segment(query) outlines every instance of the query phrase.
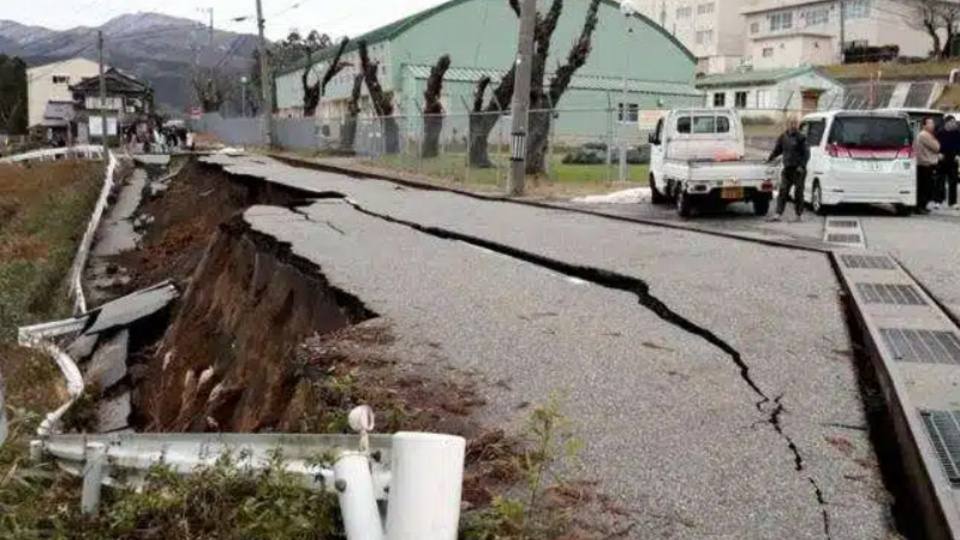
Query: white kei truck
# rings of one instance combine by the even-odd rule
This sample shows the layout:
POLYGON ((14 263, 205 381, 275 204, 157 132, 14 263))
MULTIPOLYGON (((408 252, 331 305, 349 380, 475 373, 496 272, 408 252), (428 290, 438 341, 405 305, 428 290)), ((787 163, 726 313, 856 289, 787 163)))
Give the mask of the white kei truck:
POLYGON ((681 217, 689 218, 695 208, 710 205, 723 205, 738 202, 751 202, 756 215, 765 216, 768 212, 776 185, 778 167, 763 160, 745 158, 745 140, 743 127, 736 110, 719 108, 671 109, 658 122, 654 131, 649 137, 651 148, 649 184, 652 191, 652 203, 659 204, 674 202, 681 217))

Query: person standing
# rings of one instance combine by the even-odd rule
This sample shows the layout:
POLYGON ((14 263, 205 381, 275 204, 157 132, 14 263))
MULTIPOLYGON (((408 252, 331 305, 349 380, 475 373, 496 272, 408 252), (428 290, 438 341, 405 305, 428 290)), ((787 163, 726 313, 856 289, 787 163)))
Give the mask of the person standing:
POLYGON ((958 159, 960 159, 960 123, 952 116, 947 116, 939 138, 940 146, 940 152, 943 157, 940 162, 939 172, 944 193, 942 198, 944 203, 954 210, 960 209, 957 198, 958 178, 958 159))
POLYGON ((787 127, 784 133, 778 138, 774 149, 767 160, 772 161, 778 157, 783 156, 782 165, 783 165, 775 215, 769 218, 768 221, 776 222, 781 221, 791 189, 793 190, 793 198, 795 209, 796 221, 801 221, 804 207, 804 193, 806 173, 806 168, 810 158, 810 153, 806 138, 798 129, 798 119, 792 115, 787 121, 787 127))
POLYGON ((917 205, 916 212, 920 214, 929 214, 928 206, 931 200, 937 166, 940 156, 940 144, 935 136, 935 122, 933 118, 929 117, 924 120, 923 127, 914 144, 914 150, 917 166, 917 205))

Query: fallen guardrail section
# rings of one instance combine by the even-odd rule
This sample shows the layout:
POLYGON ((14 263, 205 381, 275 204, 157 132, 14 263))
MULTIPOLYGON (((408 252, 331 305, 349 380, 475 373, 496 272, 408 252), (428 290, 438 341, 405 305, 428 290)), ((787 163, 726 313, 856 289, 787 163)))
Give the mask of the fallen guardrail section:
POLYGON ((237 468, 262 469, 270 463, 273 453, 280 451, 286 471, 299 475, 304 487, 337 494, 348 540, 455 540, 458 534, 466 440, 460 437, 427 433, 399 433, 389 436, 370 434, 374 427, 374 415, 370 407, 360 406, 349 413, 349 424, 360 435, 167 434, 53 435, 30 442, 31 458, 35 460, 52 459, 66 472, 83 477, 81 504, 85 513, 97 512, 102 486, 120 485, 117 478, 122 476, 129 485, 135 486, 151 468, 162 464, 181 474, 189 474, 200 468, 213 465, 223 455, 237 458, 237 468), (319 456, 332 456, 329 463, 314 464, 319 456), (382 515, 378 501, 386 503, 386 517, 382 515))
POLYGON ((84 313, 88 310, 83 288, 82 281, 83 271, 87 264, 94 240, 107 206, 110 194, 115 184, 115 178, 118 162, 116 157, 111 151, 108 156, 108 164, 102 188, 99 197, 72 264, 70 275, 70 293, 74 301, 74 314, 84 313))
POLYGON ((0 163, 14 163, 36 161, 53 161, 65 158, 80 158, 92 160, 103 160, 103 147, 98 145, 78 145, 74 146, 61 148, 36 150, 0 159, 0 163))

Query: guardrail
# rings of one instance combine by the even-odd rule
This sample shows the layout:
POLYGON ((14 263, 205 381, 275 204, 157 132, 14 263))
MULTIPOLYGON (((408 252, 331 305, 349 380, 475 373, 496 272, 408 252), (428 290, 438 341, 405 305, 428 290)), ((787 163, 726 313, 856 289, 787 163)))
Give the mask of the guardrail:
POLYGON ((0 159, 0 163, 14 163, 28 161, 53 161, 65 157, 81 157, 85 159, 103 159, 103 147, 94 145, 79 145, 70 147, 36 150, 0 159))
POLYGON ((82 284, 83 271, 86 266, 92 245, 107 205, 110 193, 114 185, 114 178, 118 162, 113 152, 109 152, 108 156, 109 160, 101 192, 94 210, 78 249, 71 268, 70 278, 70 293, 74 300, 74 313, 78 314, 87 312, 87 306, 82 284))
POLYGON ((270 464, 273 452, 279 450, 286 470, 299 476, 304 487, 337 494, 348 540, 452 540, 457 539, 466 442, 462 437, 425 433, 398 433, 391 436, 373 435, 374 417, 370 407, 360 406, 349 413, 349 424, 359 435, 203 434, 152 434, 54 435, 31 442, 31 457, 36 461, 51 457, 68 473, 83 477, 82 510, 87 513, 97 512, 102 485, 119 485, 118 477, 135 487, 150 469, 161 464, 184 476, 215 463, 220 457, 229 454, 240 469, 261 470, 270 464), (386 521, 381 516, 378 501, 387 501, 386 521), (318 458, 332 453, 332 463, 315 464, 318 458))

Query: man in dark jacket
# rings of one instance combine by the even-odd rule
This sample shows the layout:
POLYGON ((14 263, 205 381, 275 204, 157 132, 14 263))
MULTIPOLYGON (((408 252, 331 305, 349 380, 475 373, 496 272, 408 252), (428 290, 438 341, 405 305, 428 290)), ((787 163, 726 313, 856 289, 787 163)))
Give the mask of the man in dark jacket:
POLYGON ((939 181, 938 202, 948 204, 952 209, 957 209, 958 163, 958 157, 960 157, 960 128, 956 119, 952 116, 947 116, 937 138, 941 145, 940 152, 942 156, 939 167, 939 172, 941 177, 939 181))
POLYGON ((775 215, 768 219, 772 221, 781 221, 791 189, 793 189, 793 199, 795 207, 796 220, 801 222, 804 206, 804 192, 807 164, 810 158, 810 153, 805 136, 799 132, 797 118, 791 116, 787 121, 787 130, 777 139, 776 146, 767 161, 772 161, 778 157, 783 156, 782 165, 782 174, 775 215))

